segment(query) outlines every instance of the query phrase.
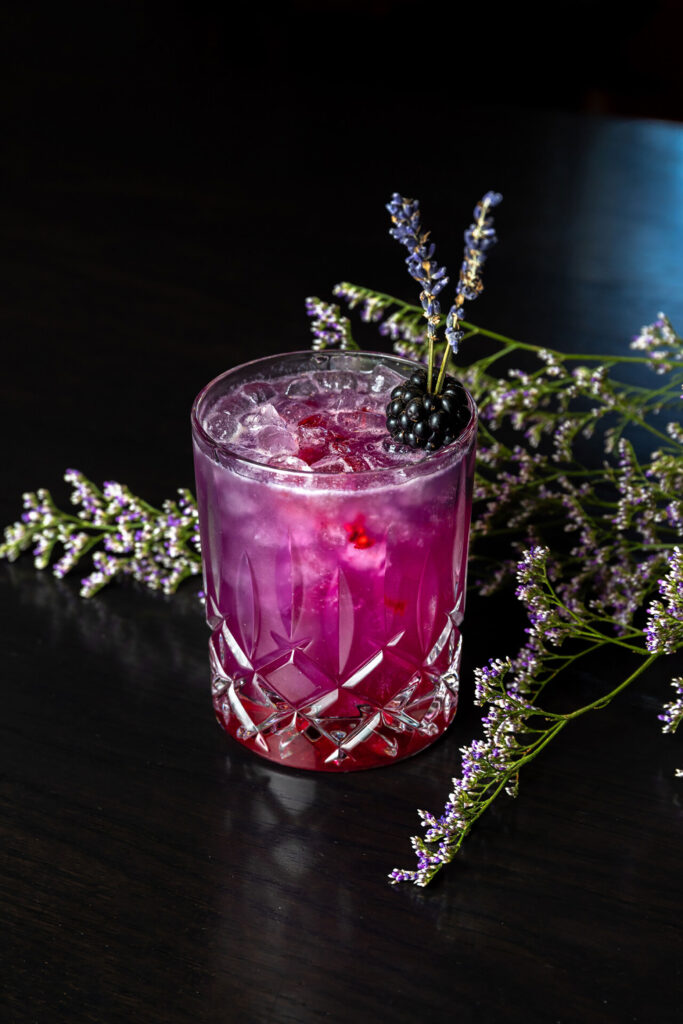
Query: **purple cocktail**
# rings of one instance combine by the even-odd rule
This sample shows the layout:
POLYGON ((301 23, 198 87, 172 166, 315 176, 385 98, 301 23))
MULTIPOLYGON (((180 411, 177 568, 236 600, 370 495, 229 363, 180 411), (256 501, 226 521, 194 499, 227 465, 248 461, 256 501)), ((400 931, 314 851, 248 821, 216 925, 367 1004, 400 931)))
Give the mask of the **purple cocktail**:
POLYGON ((192 414, 196 474, 215 710, 220 724, 236 739, 265 758, 296 768, 343 771, 382 765, 413 754, 434 741, 451 723, 456 710, 477 413, 468 395, 470 420, 455 442, 431 454, 393 445, 385 428, 385 409, 392 389, 410 375, 413 363, 385 355, 327 351, 295 353, 258 360, 216 377, 198 396, 192 414))

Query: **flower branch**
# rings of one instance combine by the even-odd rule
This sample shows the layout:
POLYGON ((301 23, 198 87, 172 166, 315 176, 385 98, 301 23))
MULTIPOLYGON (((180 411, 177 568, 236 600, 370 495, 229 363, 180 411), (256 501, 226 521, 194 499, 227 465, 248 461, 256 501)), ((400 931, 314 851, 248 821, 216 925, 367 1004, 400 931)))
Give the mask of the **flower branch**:
MULTIPOLYGON (((683 342, 662 313, 653 324, 642 329, 632 342, 633 356, 569 353, 521 342, 461 320, 467 338, 482 337, 498 346, 477 358, 470 345, 462 347, 458 376, 476 398, 480 414, 480 441, 474 493, 472 563, 476 570, 474 584, 480 593, 493 593, 518 576, 517 596, 527 606, 529 639, 514 658, 494 662, 477 672, 477 700, 486 707, 481 723, 483 736, 462 749, 462 767, 441 817, 419 811, 426 833, 412 840, 418 863, 416 869, 394 869, 389 880, 425 885, 454 857, 477 820, 503 792, 517 794, 520 773, 572 720, 604 707, 644 675, 656 659, 679 652, 683 646, 683 557, 676 545, 683 536, 683 434, 679 412, 683 386, 683 342), (614 688, 583 706, 560 713, 538 706, 539 696, 551 682, 555 694, 561 693, 563 680, 577 661, 610 649, 621 649, 642 661, 614 688), (666 379, 657 388, 624 383, 617 376, 620 366, 640 366, 666 379), (585 465, 580 454, 586 440, 603 445, 603 466, 585 465), (508 537, 511 555, 502 561, 487 554, 488 538, 508 537), (651 437, 659 447, 640 460, 633 441, 651 437), (515 356, 541 363, 532 369, 508 368, 515 356), (674 419, 662 426, 661 415, 673 411, 674 419)), ((351 308, 372 304, 379 331, 393 339, 396 353, 427 364, 430 349, 418 326, 420 308, 345 282, 334 290, 351 308)), ((665 732, 675 732, 683 718, 683 678, 671 680, 677 697, 664 705, 660 717, 665 732)))
POLYGON ((100 489, 77 470, 66 470, 64 480, 72 485, 71 501, 79 510, 76 515, 59 510, 47 489, 27 493, 23 496, 24 510, 21 519, 5 529, 5 542, 0 545, 0 557, 13 561, 25 550, 32 549, 35 568, 46 569, 58 545, 63 553, 52 566, 52 573, 60 579, 77 566, 92 550, 92 570, 81 581, 81 597, 91 597, 117 576, 129 576, 151 589, 173 594, 182 581, 201 572, 197 509, 194 497, 187 489, 180 489, 178 499, 165 501, 160 510, 134 495, 123 485, 109 481, 100 489))

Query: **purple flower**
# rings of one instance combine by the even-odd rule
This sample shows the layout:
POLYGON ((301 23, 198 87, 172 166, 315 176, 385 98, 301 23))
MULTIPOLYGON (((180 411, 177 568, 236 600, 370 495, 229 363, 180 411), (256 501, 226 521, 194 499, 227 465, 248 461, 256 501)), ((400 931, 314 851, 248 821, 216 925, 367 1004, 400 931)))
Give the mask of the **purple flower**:
POLYGON ((306 309, 308 316, 312 318, 311 328, 313 335, 312 349, 319 350, 331 347, 338 347, 343 350, 357 347, 351 336, 350 320, 342 316, 338 305, 323 302, 318 297, 307 297, 306 302, 306 309))
MULTIPOLYGON (((428 242, 428 233, 422 230, 418 201, 394 193, 387 207, 392 219, 390 234, 409 250, 406 262, 411 276, 424 286, 420 298, 427 324, 428 343, 430 347, 429 382, 431 387, 433 347, 437 339, 436 331, 441 321, 441 308, 436 297, 448 281, 445 267, 440 267, 434 259, 435 244, 428 242)), ((456 290, 456 299, 446 318, 446 341, 455 354, 464 335, 460 322, 463 317, 463 304, 478 297, 482 290, 481 273, 487 250, 497 241, 490 210, 501 202, 503 196, 489 190, 474 208, 474 221, 465 232, 465 253, 456 290)), ((439 380, 443 376, 444 362, 439 380)))

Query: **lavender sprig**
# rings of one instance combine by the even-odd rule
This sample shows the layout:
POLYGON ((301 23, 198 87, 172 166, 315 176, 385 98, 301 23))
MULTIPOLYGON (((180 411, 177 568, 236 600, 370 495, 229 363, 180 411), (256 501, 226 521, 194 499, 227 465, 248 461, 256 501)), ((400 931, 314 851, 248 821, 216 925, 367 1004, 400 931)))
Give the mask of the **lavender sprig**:
MULTIPOLYGON (((428 242, 430 232, 424 232, 420 222, 419 202, 394 193, 387 207, 393 224, 390 234, 408 249, 409 254, 406 261, 411 276, 423 286, 420 297, 424 317, 427 322, 428 375, 427 390, 432 393, 434 360, 438 339, 438 329, 442 321, 440 304, 437 297, 447 283, 446 268, 438 265, 434 259, 435 245, 428 242)), ((450 351, 456 353, 464 334, 461 324, 464 314, 463 308, 465 301, 475 299, 483 289, 481 274, 487 251, 496 242, 490 210, 503 200, 499 193, 488 191, 475 207, 474 221, 465 233, 465 252, 456 289, 455 301, 446 317, 446 343, 434 394, 439 394, 444 379, 450 351)))
POLYGON ((446 338, 453 352, 458 353, 459 344, 465 333, 461 326, 464 315, 464 304, 477 298, 483 290, 482 271, 488 251, 497 240, 490 211, 502 201, 502 195, 496 192, 488 191, 474 209, 474 221, 465 233, 465 245, 464 256, 456 289, 456 299, 446 318, 446 338))
POLYGON ((432 391, 434 348, 437 338, 437 331, 441 318, 440 304, 437 297, 448 281, 445 267, 440 267, 434 258, 435 246, 429 242, 429 232, 423 232, 420 221, 419 202, 394 193, 386 208, 390 213, 393 226, 390 230, 391 235, 408 249, 406 264, 412 277, 423 286, 419 296, 427 326, 427 336, 429 352, 427 390, 432 391))
POLYGON ((45 488, 23 495, 24 512, 20 520, 5 529, 5 543, 0 544, 0 557, 13 562, 22 551, 32 547, 36 569, 46 569, 57 545, 63 552, 52 567, 52 573, 60 579, 73 569, 91 550, 93 569, 81 582, 81 597, 91 597, 115 577, 121 575, 131 576, 149 588, 172 594, 184 579, 201 572, 201 563, 197 508, 194 496, 186 489, 178 489, 178 500, 166 500, 160 511, 133 495, 128 488, 115 482, 106 482, 101 490, 76 469, 66 470, 64 479, 72 485, 71 503, 79 509, 75 515, 61 511, 45 488))

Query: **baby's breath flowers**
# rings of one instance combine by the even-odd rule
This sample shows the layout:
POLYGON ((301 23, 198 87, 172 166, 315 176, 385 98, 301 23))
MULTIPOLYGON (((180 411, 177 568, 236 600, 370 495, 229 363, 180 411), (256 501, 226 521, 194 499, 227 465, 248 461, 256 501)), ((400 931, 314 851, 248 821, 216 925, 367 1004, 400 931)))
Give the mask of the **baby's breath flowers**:
POLYGON ((665 374, 673 368, 673 361, 680 361, 683 356, 683 346, 681 340, 676 334, 666 314, 660 312, 656 321, 652 324, 641 328, 639 334, 634 337, 630 346, 635 350, 643 351, 649 355, 651 368, 658 374, 665 374))
MULTIPOLYGON (((489 594, 516 579, 516 594, 528 611, 527 639, 515 656, 497 659, 476 673, 477 702, 483 705, 482 736, 461 749, 462 765, 441 816, 420 810, 425 836, 412 839, 418 867, 392 871, 390 881, 426 885, 456 854, 476 821, 499 795, 518 792, 521 771, 575 718, 608 704, 658 659, 683 652, 683 439, 683 342, 663 313, 632 341, 632 355, 580 355, 522 343, 457 319, 466 340, 480 336, 490 343, 485 356, 462 346, 458 376, 477 400, 480 419, 470 555, 474 588, 489 594), (577 661, 610 647, 640 657, 637 667, 590 704, 559 714, 540 706, 540 697, 548 684, 559 694, 566 673, 577 661), (655 387, 622 383, 614 371, 627 365, 655 371, 664 381, 655 387), (581 457, 587 441, 602 445, 604 459, 585 465, 581 457), (489 547, 489 538, 506 541, 510 554, 502 560, 489 547), (643 459, 648 440, 655 449, 643 459)), ((347 282, 334 290, 351 307, 370 304, 379 330, 392 336, 396 352, 428 363, 429 339, 418 334, 422 308, 347 282)), ((664 731, 673 733, 683 718, 683 683, 679 674, 673 680, 677 700, 664 704, 661 716, 664 731)))
MULTIPOLYGON (((418 860, 416 869, 394 869, 389 876, 391 883, 411 882, 423 888, 456 855, 474 825, 495 799, 503 793, 517 796, 521 771, 574 720, 593 710, 606 707, 618 694, 637 679, 659 655, 648 651, 637 639, 643 633, 631 632, 628 641, 617 641, 605 631, 604 618, 583 607, 581 614, 566 607, 548 578, 549 549, 540 547, 527 550, 517 568, 517 596, 526 606, 529 619, 529 639, 515 659, 496 659, 475 672, 475 702, 486 710, 482 718, 483 737, 461 748, 461 772, 453 781, 443 813, 438 817, 424 810, 417 811, 426 830, 424 837, 414 836, 411 841, 418 860), (561 714, 539 705, 543 689, 576 660, 616 642, 643 657, 639 665, 628 676, 589 704, 561 714), (571 652, 562 653, 567 641, 571 641, 571 652)), ((662 717, 666 727, 683 717, 683 706, 674 701, 662 717)))
POLYGON ((81 597, 91 597, 117 576, 130 576, 151 589, 173 594, 182 581, 201 572, 201 563, 196 502, 189 490, 179 488, 177 500, 166 500, 160 511, 133 495, 126 486, 109 481, 100 489, 77 470, 68 469, 63 479, 72 485, 71 502, 79 510, 74 514, 61 511, 45 488, 23 495, 24 511, 20 520, 5 529, 5 542, 0 545, 0 556, 13 562, 23 550, 32 549, 35 567, 42 570, 48 566, 57 546, 62 554, 52 565, 52 573, 61 579, 92 551, 92 571, 81 580, 81 597))
POLYGON ((351 325, 349 319, 343 316, 338 305, 324 302, 316 297, 310 297, 306 299, 306 314, 311 318, 311 329, 313 337, 312 348, 319 351, 326 348, 337 347, 342 350, 359 348, 351 335, 351 325))
MULTIPOLYGON (((671 684, 676 694, 676 699, 663 705, 662 713, 658 717, 663 723, 662 732, 667 733, 674 733, 677 729, 683 720, 683 677, 676 677, 671 680, 671 684)), ((683 777, 683 769, 677 769, 676 773, 678 777, 683 777)))
POLYGON ((654 653, 670 654, 683 646, 683 551, 675 546, 669 560, 669 572, 658 583, 658 589, 663 601, 655 600, 650 603, 647 612, 646 640, 648 650, 654 653))

